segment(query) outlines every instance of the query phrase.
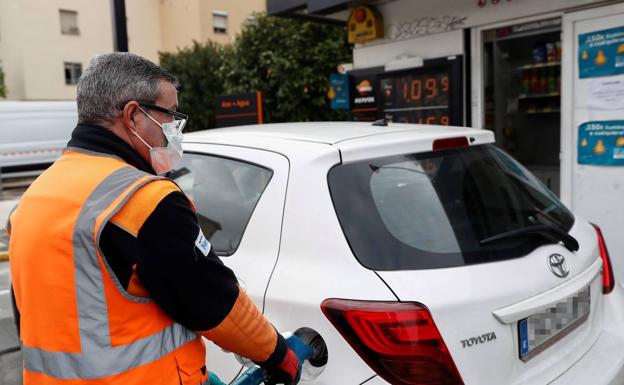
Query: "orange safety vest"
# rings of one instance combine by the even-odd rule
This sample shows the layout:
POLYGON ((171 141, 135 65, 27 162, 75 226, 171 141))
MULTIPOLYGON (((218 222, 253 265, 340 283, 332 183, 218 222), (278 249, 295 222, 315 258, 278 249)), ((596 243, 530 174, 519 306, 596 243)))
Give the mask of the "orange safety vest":
POLYGON ((31 185, 10 217, 11 232, 9 249, 12 279, 17 306, 21 314, 21 338, 24 366, 24 384, 63 385, 87 384, 162 385, 178 384, 197 385, 208 380, 205 365, 205 346, 199 335, 176 323, 149 297, 133 274, 127 291, 121 286, 99 248, 99 238, 104 227, 110 220, 136 237, 140 228, 163 197, 179 188, 169 180, 140 171, 116 157, 77 149, 67 149, 60 158, 31 185))

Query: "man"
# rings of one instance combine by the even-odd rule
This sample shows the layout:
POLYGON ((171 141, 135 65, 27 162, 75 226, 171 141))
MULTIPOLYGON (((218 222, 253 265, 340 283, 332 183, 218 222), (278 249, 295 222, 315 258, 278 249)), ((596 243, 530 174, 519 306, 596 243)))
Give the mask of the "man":
POLYGON ((187 117, 177 111, 177 79, 164 69, 136 55, 125 53, 113 53, 95 57, 79 80, 77 99, 79 122, 63 155, 29 187, 9 221, 11 270, 16 303, 21 315, 21 336, 24 359, 24 384, 172 384, 195 385, 207 382, 203 336, 227 350, 250 358, 266 369, 272 383, 297 384, 301 367, 295 355, 238 285, 235 276, 216 256, 198 225, 192 204, 174 183, 160 175, 170 170, 181 157, 181 133, 187 117))

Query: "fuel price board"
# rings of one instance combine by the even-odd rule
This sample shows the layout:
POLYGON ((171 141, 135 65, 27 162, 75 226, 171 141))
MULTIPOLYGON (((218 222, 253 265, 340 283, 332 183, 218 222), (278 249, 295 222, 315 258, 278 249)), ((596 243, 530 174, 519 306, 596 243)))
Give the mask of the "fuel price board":
POLYGON ((461 72, 460 57, 449 59, 437 59, 425 61, 425 66, 407 70, 382 73, 379 77, 380 106, 382 115, 386 120, 401 123, 411 123, 445 125, 462 125, 461 100, 462 102, 461 72))

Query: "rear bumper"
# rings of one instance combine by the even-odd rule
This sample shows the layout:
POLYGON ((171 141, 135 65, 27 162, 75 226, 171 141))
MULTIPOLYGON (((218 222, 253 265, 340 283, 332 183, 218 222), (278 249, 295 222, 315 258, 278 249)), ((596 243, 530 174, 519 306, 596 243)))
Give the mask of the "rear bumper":
POLYGON ((598 385, 624 384, 624 288, 617 284, 612 293, 604 296, 604 310, 603 331, 598 339, 586 354, 563 374, 550 383, 550 385, 583 385, 587 384, 598 385))
MULTIPOLYGON (((603 309, 604 313, 603 322, 603 329, 599 337, 588 351, 571 367, 548 385, 619 385, 624 384, 624 287, 617 283, 612 293, 604 296, 603 309)), ((388 383, 376 375, 362 385, 388 385, 388 383)), ((531 382, 532 385, 546 385, 536 382, 531 382)))

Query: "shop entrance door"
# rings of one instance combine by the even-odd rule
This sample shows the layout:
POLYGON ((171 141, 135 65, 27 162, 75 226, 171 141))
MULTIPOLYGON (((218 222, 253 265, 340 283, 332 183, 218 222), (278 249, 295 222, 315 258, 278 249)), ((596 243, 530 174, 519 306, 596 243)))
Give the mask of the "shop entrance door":
POLYGON ((618 129, 609 131, 617 135, 599 136, 588 136, 584 128, 593 122, 604 122, 612 128, 624 123, 624 109, 622 105, 624 90, 624 3, 570 13, 563 16, 563 37, 562 118, 561 136, 562 144, 562 173, 561 196, 564 202, 579 215, 601 227, 610 252, 617 282, 624 283, 624 238, 621 233, 624 215, 624 159, 617 160, 624 152, 624 135, 618 134, 618 129))
POLYGON ((495 131, 497 144, 521 162, 555 193, 559 194, 560 151, 561 95, 560 89, 561 79, 561 17, 554 17, 546 19, 488 29, 481 31, 482 79, 482 89, 484 113, 481 127, 495 131))

